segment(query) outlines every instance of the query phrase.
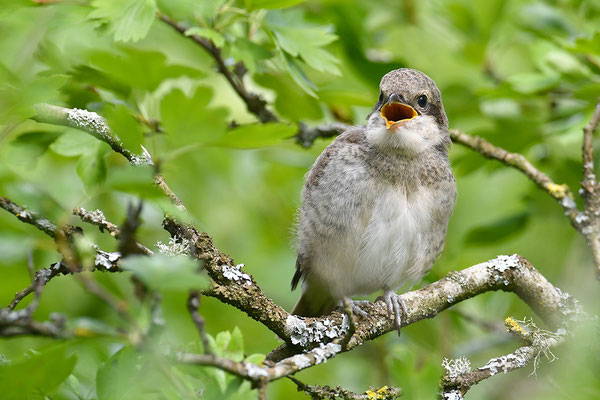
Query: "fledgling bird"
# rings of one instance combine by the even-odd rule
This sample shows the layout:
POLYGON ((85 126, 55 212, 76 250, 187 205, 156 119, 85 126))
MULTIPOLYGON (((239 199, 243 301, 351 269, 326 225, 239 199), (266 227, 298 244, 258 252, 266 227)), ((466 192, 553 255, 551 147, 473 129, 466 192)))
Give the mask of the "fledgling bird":
MULTIPOLYGON (((456 200, 456 186, 447 155, 451 142, 440 92, 433 80, 420 71, 403 68, 388 72, 381 80, 379 99, 369 116, 367 125, 349 129, 336 138, 320 155, 309 172, 303 189, 297 236, 298 255, 292 289, 303 279, 302 294, 291 313, 302 316, 322 316, 333 310, 344 298, 384 290, 383 298, 400 334, 401 310, 406 313, 406 305, 394 291, 406 283, 420 281, 430 270, 434 261, 443 249, 449 220, 456 200)), ((353 303, 353 310, 360 312, 357 305, 353 303)))

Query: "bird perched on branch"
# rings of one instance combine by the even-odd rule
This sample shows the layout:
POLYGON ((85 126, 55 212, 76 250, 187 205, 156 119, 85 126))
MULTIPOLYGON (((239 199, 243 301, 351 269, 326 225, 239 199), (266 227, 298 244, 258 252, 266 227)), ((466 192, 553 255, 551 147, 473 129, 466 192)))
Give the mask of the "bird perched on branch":
MULTIPOLYGON (((302 316, 317 316, 329 314, 344 298, 383 290, 383 298, 400 334, 402 310, 406 314, 406 305, 394 290, 409 282, 415 283, 430 271, 434 261, 443 249, 449 219, 452 213, 456 197, 456 186, 447 155, 451 141, 440 92, 433 80, 421 72, 404 68, 389 72, 381 79, 379 99, 369 116, 367 126, 351 128, 340 135, 321 153, 309 173, 303 189, 297 236, 298 255, 292 289, 303 279, 302 295, 291 313, 302 316)), ((355 301, 353 311, 364 314, 355 301)))

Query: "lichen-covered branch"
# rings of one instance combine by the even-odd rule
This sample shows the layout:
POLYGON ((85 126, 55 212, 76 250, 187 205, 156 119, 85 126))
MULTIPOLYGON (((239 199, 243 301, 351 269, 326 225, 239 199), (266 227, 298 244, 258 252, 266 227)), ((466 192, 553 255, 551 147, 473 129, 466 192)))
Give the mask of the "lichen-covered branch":
MULTIPOLYGON (((73 211, 73 215, 79 216, 81 220, 90 224, 98 226, 101 232, 106 230, 110 235, 116 239, 120 239, 121 232, 117 225, 107 220, 102 211, 98 209, 91 211, 89 211, 81 207, 76 207, 73 211)), ((134 244, 138 250, 147 255, 152 255, 153 251, 136 241, 134 244)))
POLYGON ((584 132, 582 148, 583 179, 581 184, 584 191, 589 195, 597 191, 598 187, 594 166, 593 145, 593 139, 594 133, 600 122, 600 101, 599 101, 591 118, 587 125, 584 128, 584 132))
POLYGON ((188 364, 214 366, 221 369, 250 381, 263 383, 270 382, 285 377, 312 366, 326 362, 330 358, 342 351, 341 345, 333 343, 327 343, 315 348, 307 352, 291 356, 269 366, 261 366, 247 362, 238 362, 213 355, 205 354, 181 353, 177 356, 179 361, 188 364))
POLYGON ((600 122, 600 101, 599 101, 590 120, 583 130, 582 161, 583 178, 581 184, 582 189, 581 193, 585 203, 584 215, 581 232, 585 237, 592 252, 596 269, 597 278, 600 279, 600 186, 597 181, 594 164, 593 136, 600 122))
POLYGON ((471 370, 469 361, 463 358, 455 360, 444 360, 443 366, 447 372, 442 379, 442 392, 441 399, 446 400, 461 400, 472 386, 501 372, 506 373, 523 367, 533 362, 534 372, 539 361, 539 357, 543 355, 551 361, 555 359, 551 349, 562 343, 567 332, 561 328, 556 333, 539 329, 533 322, 517 321, 509 317, 505 322, 508 331, 529 343, 519 348, 513 352, 500 357, 491 358, 484 366, 471 370), (521 326, 519 322, 524 323, 525 327, 521 326))
POLYGON ((34 212, 28 210, 16 204, 4 197, 0 196, 0 207, 13 214, 21 221, 33 225, 40 230, 52 237, 55 237, 57 226, 51 221, 38 215, 34 212))
POLYGON ((140 165, 146 162, 144 159, 134 154, 129 150, 125 148, 121 140, 109 127, 105 119, 96 113, 83 109, 71 109, 43 103, 33 106, 36 114, 31 118, 38 122, 65 126, 84 131, 85 132, 110 145, 113 150, 127 158, 127 160, 133 164, 140 165))
POLYGON ((402 389, 400 388, 385 386, 378 389, 370 389, 363 393, 356 393, 338 386, 334 387, 313 385, 307 385, 295 378, 291 376, 287 377, 296 384, 299 391, 303 391, 314 399, 331 399, 354 400, 372 400, 376 399, 381 400, 393 400, 399 398, 403 393, 402 389))

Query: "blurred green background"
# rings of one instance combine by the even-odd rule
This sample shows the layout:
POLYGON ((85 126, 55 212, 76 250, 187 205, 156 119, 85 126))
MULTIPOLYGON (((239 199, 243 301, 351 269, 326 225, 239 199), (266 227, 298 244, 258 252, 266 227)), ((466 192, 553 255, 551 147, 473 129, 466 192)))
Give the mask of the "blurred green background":
MULTIPOLYGON (((331 140, 319 139, 307 150, 292 139, 299 121, 312 125, 335 120, 360 125, 377 99, 379 78, 392 69, 411 66, 430 75, 440 87, 450 125, 524 155, 558 183, 568 183, 575 193, 580 182, 582 129, 589 119, 600 94, 600 1, 339 0, 313 1, 285 0, 105 0, 55 1, 0 0, 0 194, 61 223, 81 224, 89 238, 107 251, 117 249, 115 240, 70 215, 74 206, 102 209, 109 220, 120 224, 131 199, 145 198, 138 240, 150 247, 169 238, 162 228, 161 201, 142 176, 132 175, 125 159, 97 140, 66 128, 32 122, 32 105, 41 102, 96 111, 106 119, 128 148, 137 153, 145 145, 174 191, 182 199, 200 229, 210 233, 217 247, 244 265, 267 295, 289 311, 300 294, 289 290, 295 259, 292 233, 305 173, 331 140), (248 88, 263 95, 282 122, 261 126, 215 67, 214 60, 199 46, 154 17, 157 9, 220 47, 228 68, 242 60, 248 71, 244 78, 248 88), (231 130, 231 123, 245 126, 231 130)), ((86 337, 61 341, 25 337, 0 340, 0 398, 103 399, 135 398, 156 399, 194 398, 193 392, 203 389, 204 398, 256 398, 246 383, 207 368, 182 368, 163 357, 167 353, 198 348, 200 339, 185 307, 186 291, 163 290, 164 329, 136 353, 114 329, 125 326, 111 308, 90 294, 71 276, 55 277, 44 290, 35 318, 46 321, 52 312, 66 315, 69 327, 88 333, 86 337)), ((571 228, 559 205, 519 173, 456 144, 449 152, 460 192, 443 254, 421 285, 438 280, 446 274, 504 254, 522 254, 554 284, 577 297, 591 315, 599 313, 598 287, 586 242, 571 228)), ((501 324, 508 315, 518 319, 534 315, 515 295, 493 292, 464 302, 434 318, 403 329, 402 337, 390 334, 297 375, 305 383, 344 387, 359 392, 385 385, 402 386, 408 399, 437 397, 442 359, 466 355, 475 367, 520 345, 501 329, 488 329, 470 319, 501 324)), ((473 399, 596 399, 600 397, 598 332, 585 330, 555 353, 560 359, 550 364, 542 357, 535 377, 532 366, 490 379, 474 387, 467 396, 473 399)), ((31 250, 36 269, 60 260, 51 239, 2 210, 0 216, 0 303, 8 305, 15 292, 28 285, 27 254, 31 250)), ((280 343, 274 334, 239 311, 208 297, 201 300, 207 328, 230 357, 241 357, 240 352, 266 354, 280 343)), ((96 272, 93 278, 127 303, 140 321, 147 321, 148 307, 134 298, 129 273, 111 274, 96 272)), ((269 399, 307 398, 287 379, 269 385, 269 399)))

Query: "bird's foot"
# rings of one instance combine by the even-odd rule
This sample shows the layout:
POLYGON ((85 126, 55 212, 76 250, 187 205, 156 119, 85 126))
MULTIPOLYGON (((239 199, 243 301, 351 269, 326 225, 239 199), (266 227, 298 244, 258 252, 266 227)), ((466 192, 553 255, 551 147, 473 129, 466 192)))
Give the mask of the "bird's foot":
POLYGON ((407 309, 406 304, 400 295, 391 290, 385 290, 383 296, 379 297, 376 301, 382 300, 386 303, 388 310, 389 314, 394 318, 395 325, 397 329, 398 335, 399 337, 401 333, 402 314, 401 309, 407 316, 407 309))
POLYGON ((367 303, 371 304, 371 302, 364 300, 352 300, 351 303, 351 308, 354 315, 358 315, 364 319, 368 319, 370 316, 367 312, 362 309, 361 306, 363 304, 367 304, 367 303))

